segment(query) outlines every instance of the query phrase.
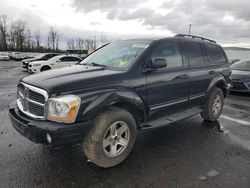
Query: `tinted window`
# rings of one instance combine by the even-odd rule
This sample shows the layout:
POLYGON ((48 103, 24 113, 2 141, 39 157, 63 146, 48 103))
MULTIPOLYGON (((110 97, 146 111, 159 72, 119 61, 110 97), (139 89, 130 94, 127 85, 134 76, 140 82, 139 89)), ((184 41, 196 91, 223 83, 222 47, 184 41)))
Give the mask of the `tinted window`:
POLYGON ((208 44, 207 43, 206 47, 209 58, 209 62, 212 63, 222 63, 226 62, 226 59, 224 54, 222 48, 216 45, 208 44))
POLYGON ((72 61, 77 61, 78 62, 82 60, 76 57, 72 57, 72 61))
POLYGON ((72 57, 62 57, 60 60, 63 62, 65 62, 72 61, 72 57))
POLYGON ((48 60, 49 59, 49 55, 45 55, 40 59, 43 60, 48 60))
POLYGON ((161 44, 157 47, 156 48, 153 52, 151 56, 151 58, 159 57, 164 58, 167 60, 167 68, 176 67, 178 67, 183 66, 181 54, 180 49, 178 44, 174 43, 168 43, 164 44, 161 44))
POLYGON ((55 54, 50 54, 49 53, 48 58, 51 58, 57 55, 55 54))
POLYGON ((188 58, 189 58, 190 66, 199 66, 204 65, 206 64, 205 59, 200 43, 190 42, 188 42, 183 44, 188 58))

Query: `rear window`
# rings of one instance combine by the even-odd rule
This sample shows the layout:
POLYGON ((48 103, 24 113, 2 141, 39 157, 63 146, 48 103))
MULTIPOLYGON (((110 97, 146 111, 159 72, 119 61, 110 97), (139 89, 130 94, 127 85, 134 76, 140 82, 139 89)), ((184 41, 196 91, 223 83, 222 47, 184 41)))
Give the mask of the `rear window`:
POLYGON ((226 61, 226 59, 223 51, 221 47, 216 45, 208 44, 204 45, 206 46, 207 54, 208 52, 209 62, 212 63, 218 64, 221 63, 225 63, 226 61))
POLYGON ((200 43, 192 42, 185 42, 184 44, 183 42, 184 49, 185 47, 185 52, 186 52, 189 59, 190 65, 191 66, 201 66, 206 64, 204 55, 202 50, 201 45, 200 43))

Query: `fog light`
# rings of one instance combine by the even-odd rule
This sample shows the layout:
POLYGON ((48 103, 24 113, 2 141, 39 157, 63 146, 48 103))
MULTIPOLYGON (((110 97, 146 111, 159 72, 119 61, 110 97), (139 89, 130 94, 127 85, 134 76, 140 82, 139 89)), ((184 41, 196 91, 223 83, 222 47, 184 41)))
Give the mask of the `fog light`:
POLYGON ((50 135, 47 133, 46 138, 47 136, 47 141, 48 143, 52 143, 52 139, 50 135))

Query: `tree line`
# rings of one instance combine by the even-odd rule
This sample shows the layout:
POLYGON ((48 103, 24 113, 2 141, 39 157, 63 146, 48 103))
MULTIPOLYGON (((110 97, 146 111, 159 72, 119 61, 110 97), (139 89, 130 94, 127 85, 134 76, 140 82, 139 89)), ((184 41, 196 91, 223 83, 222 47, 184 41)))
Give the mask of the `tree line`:
MULTIPOLYGON (((28 25, 26 21, 19 19, 15 20, 11 20, 11 19, 4 15, 0 15, 0 51, 13 51, 36 52, 57 52, 61 51, 59 46, 62 35, 54 27, 50 27, 46 38, 47 38, 46 42, 42 36, 39 30, 32 32, 28 25)), ((90 39, 86 39, 79 37, 77 38, 71 38, 67 40, 67 46, 68 50, 95 50, 97 47, 96 37, 94 40, 90 39)))

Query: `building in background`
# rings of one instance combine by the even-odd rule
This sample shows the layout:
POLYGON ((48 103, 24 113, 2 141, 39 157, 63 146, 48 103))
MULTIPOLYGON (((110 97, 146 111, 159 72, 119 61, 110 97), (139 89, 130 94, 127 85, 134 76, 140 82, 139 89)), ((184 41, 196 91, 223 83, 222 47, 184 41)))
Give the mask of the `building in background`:
POLYGON ((238 59, 242 60, 249 59, 250 59, 250 50, 249 48, 245 48, 231 47, 224 47, 225 52, 227 55, 229 60, 238 59))

